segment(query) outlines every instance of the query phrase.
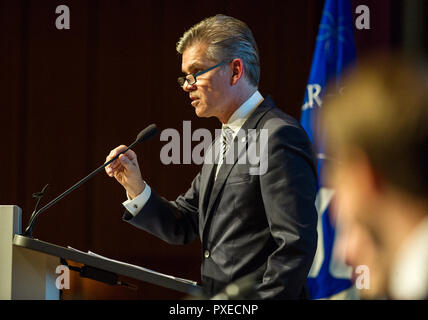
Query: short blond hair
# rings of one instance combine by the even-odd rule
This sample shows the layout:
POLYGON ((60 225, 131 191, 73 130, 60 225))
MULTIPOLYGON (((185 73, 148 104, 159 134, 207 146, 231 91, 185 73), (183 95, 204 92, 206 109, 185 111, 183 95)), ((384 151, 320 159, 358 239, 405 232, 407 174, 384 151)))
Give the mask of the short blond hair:
POLYGON ((210 60, 217 62, 230 61, 235 58, 242 58, 244 67, 247 72, 245 75, 251 85, 258 86, 260 75, 260 66, 258 49, 252 33, 248 26, 243 22, 235 18, 220 14, 215 16, 207 18, 195 25, 185 32, 176 45, 177 52, 181 54, 188 48, 198 43, 203 43, 208 45, 207 56, 210 60))
POLYGON ((322 124, 326 131, 327 137, 327 151, 333 158, 338 150, 343 151, 350 147, 356 147, 365 153, 372 165, 386 182, 416 196, 428 197, 428 83, 426 66, 414 63, 401 57, 386 55, 369 58, 357 66, 356 70, 348 75, 345 79, 344 93, 332 99, 324 106, 322 124))

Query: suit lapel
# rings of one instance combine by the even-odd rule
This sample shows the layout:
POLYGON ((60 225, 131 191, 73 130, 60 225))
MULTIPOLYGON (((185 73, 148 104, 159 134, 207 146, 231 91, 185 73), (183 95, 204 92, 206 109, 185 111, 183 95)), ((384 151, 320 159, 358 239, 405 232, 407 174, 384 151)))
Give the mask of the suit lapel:
POLYGON ((220 137, 216 137, 213 143, 207 151, 205 158, 204 164, 201 170, 201 176, 200 199, 200 210, 202 221, 204 221, 206 216, 206 211, 211 193, 214 179, 215 171, 217 167, 215 164, 216 163, 216 157, 218 156, 219 144, 221 140, 220 137))
POLYGON ((202 168, 201 181, 201 189, 200 194, 201 200, 200 198, 203 214, 202 216, 204 220, 205 219, 206 211, 213 183, 216 167, 214 164, 204 164, 202 168))
MULTIPOLYGON (((214 205, 232 169, 233 168, 242 152, 246 152, 246 148, 238 149, 239 141, 238 139, 242 138, 242 135, 237 134, 233 141, 234 148, 229 148, 226 154, 226 158, 230 152, 234 151, 233 159, 233 163, 223 163, 221 166, 211 192, 211 195, 207 195, 208 205, 204 221, 204 231, 207 223, 214 210, 214 205)), ((246 137, 247 135, 248 129, 255 129, 259 121, 266 112, 272 107, 273 103, 272 99, 268 96, 254 111, 243 125, 241 129, 246 137)))

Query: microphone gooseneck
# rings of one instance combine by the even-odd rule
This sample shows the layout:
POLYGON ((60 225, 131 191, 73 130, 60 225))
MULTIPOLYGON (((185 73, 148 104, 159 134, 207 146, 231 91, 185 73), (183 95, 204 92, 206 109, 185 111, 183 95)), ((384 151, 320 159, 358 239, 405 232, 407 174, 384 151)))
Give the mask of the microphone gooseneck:
POLYGON ((151 138, 157 134, 157 128, 155 124, 151 124, 140 132, 137 136, 136 140, 126 149, 118 154, 113 158, 99 167, 87 176, 75 184, 43 207, 36 212, 31 215, 29 223, 23 235, 25 236, 32 237, 34 226, 37 220, 37 217, 43 212, 59 201, 67 195, 79 187, 90 179, 118 158, 122 154, 126 152, 137 144, 145 141, 151 138))

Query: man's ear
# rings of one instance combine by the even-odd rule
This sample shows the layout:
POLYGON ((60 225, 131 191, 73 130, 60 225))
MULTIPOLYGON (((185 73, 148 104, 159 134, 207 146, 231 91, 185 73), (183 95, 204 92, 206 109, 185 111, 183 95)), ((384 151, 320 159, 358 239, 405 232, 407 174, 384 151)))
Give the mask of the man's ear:
POLYGON ((231 85, 236 85, 244 74, 244 65, 242 59, 238 58, 232 60, 231 65, 232 70, 231 85))

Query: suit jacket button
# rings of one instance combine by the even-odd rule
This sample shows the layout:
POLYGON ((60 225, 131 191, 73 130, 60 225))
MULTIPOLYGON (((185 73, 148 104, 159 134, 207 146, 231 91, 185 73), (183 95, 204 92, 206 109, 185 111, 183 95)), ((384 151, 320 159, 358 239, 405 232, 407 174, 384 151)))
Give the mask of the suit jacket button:
POLYGON ((210 251, 209 250, 205 250, 204 252, 204 256, 207 260, 210 256, 210 251))

